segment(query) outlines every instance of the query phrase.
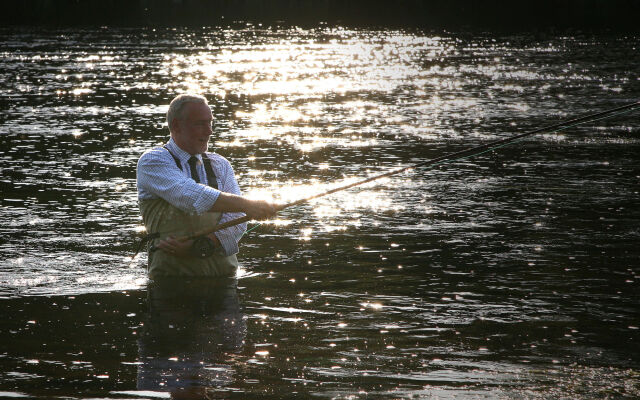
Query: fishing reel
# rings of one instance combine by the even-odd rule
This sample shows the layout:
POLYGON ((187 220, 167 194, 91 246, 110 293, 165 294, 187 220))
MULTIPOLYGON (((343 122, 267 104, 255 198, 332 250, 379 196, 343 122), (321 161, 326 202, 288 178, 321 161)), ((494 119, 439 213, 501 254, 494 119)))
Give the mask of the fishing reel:
POLYGON ((193 243, 191 247, 191 256, 199 258, 207 258, 213 255, 215 251, 216 247, 214 241, 207 236, 202 236, 195 238, 193 243))

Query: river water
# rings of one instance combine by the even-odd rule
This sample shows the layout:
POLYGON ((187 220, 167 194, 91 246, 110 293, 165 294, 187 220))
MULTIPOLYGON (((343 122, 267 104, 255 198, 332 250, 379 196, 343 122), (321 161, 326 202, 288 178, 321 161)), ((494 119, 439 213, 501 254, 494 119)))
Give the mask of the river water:
POLYGON ((627 398, 640 397, 640 196, 640 134, 637 111, 550 134, 538 135, 498 150, 431 169, 417 169, 285 211, 243 237, 238 278, 230 282, 147 282, 144 253, 130 260, 142 227, 136 200, 135 165, 142 152, 167 140, 164 116, 169 100, 181 91, 205 93, 216 117, 212 148, 232 161, 244 194, 287 202, 374 174, 640 99, 640 36, 571 34, 509 35, 342 29, 269 29, 247 26, 233 29, 0 29, 0 157, 1 161, 0 294, 0 397, 81 398, 255 397, 396 398, 438 396, 444 398, 627 398))

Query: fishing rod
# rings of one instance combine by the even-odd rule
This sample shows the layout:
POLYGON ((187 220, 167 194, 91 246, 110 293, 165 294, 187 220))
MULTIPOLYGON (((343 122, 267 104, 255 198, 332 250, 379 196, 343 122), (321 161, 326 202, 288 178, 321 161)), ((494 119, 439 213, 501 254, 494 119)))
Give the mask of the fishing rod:
MULTIPOLYGON (((467 157, 475 155, 497 148, 526 137, 544 132, 550 132, 555 131, 586 122, 626 110, 630 110, 640 106, 640 101, 633 103, 596 113, 568 120, 531 131, 464 150, 446 154, 441 156, 404 167, 402 167, 349 184, 345 185, 317 194, 281 205, 276 207, 278 212, 290 207, 302 204, 317 198, 323 197, 331 194, 368 183, 379 179, 391 176, 413 169, 421 167, 432 166, 445 161, 453 160, 467 157)), ((251 217, 245 216, 218 225, 214 227, 203 229, 192 234, 177 239, 183 241, 189 240, 240 224, 251 220, 251 217)))
MULTIPOLYGON (((567 120, 507 138, 491 142, 464 150, 446 154, 438 157, 386 172, 352 183, 337 187, 327 191, 284 204, 276 206, 276 212, 311 201, 315 199, 358 186, 383 178, 395 175, 415 168, 432 166, 449 161, 453 161, 478 155, 501 147, 529 136, 545 132, 549 133, 569 128, 583 123, 611 117, 615 115, 632 111, 635 107, 640 107, 640 101, 588 115, 567 120)), ((192 240, 202 236, 252 220, 250 216, 243 216, 209 228, 202 229, 191 234, 176 238, 180 241, 192 240)), ((133 258, 137 255, 146 241, 160 236, 158 232, 144 238, 140 244, 133 258)))

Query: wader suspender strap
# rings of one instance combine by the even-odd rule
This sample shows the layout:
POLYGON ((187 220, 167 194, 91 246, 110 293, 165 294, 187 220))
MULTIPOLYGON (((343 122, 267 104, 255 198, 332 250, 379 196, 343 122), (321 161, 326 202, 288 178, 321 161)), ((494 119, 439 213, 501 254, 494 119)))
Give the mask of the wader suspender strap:
POLYGON ((167 150, 174 160, 176 164, 176 165, 182 172, 182 167, 179 158, 172 153, 165 144, 162 147, 167 150))
POLYGON ((202 156, 206 173, 209 186, 218 189, 217 178, 214 172, 212 167, 213 161, 208 158, 205 153, 202 153, 202 156))

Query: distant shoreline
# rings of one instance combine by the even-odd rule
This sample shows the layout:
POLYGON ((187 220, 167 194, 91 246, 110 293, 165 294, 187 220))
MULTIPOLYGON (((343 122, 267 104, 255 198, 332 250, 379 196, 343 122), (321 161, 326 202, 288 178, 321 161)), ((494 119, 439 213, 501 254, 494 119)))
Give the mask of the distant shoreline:
POLYGON ((275 26, 316 26, 324 24, 331 26, 439 29, 533 30, 560 29, 590 29, 620 31, 640 31, 637 18, 640 14, 640 0, 531 0, 527 1, 499 0, 21 0, 1 3, 0 20, 4 25, 73 26, 229 26, 242 22, 275 26))

